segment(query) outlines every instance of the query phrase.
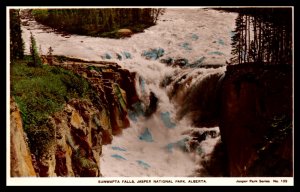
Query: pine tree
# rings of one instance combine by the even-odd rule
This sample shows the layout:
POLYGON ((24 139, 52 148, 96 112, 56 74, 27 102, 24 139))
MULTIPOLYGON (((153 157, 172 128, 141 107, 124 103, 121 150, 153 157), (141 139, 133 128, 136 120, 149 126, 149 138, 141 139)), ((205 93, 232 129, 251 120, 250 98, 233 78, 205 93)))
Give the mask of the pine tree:
POLYGON ((19 10, 15 9, 10 9, 10 50, 10 57, 12 60, 17 59, 22 59, 24 56, 24 43, 22 38, 21 23, 20 19, 19 10))
POLYGON ((244 9, 239 9, 239 14, 236 20, 236 25, 235 34, 232 38, 232 54, 231 63, 240 63, 251 62, 260 63, 262 62, 272 64, 292 64, 292 27, 291 8, 279 8, 275 9, 271 8, 246 8, 244 9))
POLYGON ((242 62, 243 46, 242 46, 243 44, 242 39, 243 39, 242 35, 243 27, 243 15, 241 14, 239 14, 235 21, 236 27, 234 33, 234 34, 232 37, 232 41, 231 46, 232 44, 232 49, 231 54, 234 56, 230 59, 231 61, 231 63, 240 63, 242 62))
POLYGON ((38 67, 42 66, 42 62, 38 52, 36 42, 34 37, 31 31, 30 35, 31 33, 30 40, 31 44, 30 47, 30 51, 32 58, 33 62, 33 66, 38 67))

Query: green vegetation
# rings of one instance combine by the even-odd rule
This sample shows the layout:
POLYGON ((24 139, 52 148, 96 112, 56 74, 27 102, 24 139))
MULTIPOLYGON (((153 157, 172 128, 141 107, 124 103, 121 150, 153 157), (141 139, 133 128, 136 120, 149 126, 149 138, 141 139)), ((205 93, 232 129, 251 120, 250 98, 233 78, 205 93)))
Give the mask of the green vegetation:
POLYGON ((58 55, 54 57, 59 61, 57 62, 62 63, 68 60, 68 58, 66 56, 62 55, 58 55))
POLYGON ((24 125, 24 129, 28 134, 31 145, 35 146, 35 151, 38 147, 38 152, 49 143, 54 136, 54 131, 47 122, 50 115, 62 109, 65 103, 71 99, 76 98, 88 98, 91 94, 91 90, 87 81, 81 77, 71 72, 55 66, 42 65, 41 67, 31 67, 27 65, 33 59, 29 56, 25 56, 23 60, 15 60, 11 65, 11 95, 14 96, 17 103, 20 109, 24 125))
POLYGON ((75 153, 74 158, 75 156, 75 161, 77 161, 80 166, 78 166, 86 169, 89 169, 98 168, 97 164, 93 161, 81 153, 86 153, 81 151, 83 150, 79 148, 75 151, 75 153))
POLYGON ((118 29, 125 28, 130 29, 133 33, 142 32, 144 29, 153 25, 157 22, 159 16, 164 13, 164 9, 142 8, 105 8, 103 9, 33 9, 32 14, 37 21, 41 23, 65 32, 78 34, 85 35, 105 37, 114 38, 121 38, 120 34, 118 33, 118 29))
POLYGON ((42 66, 42 62, 38 52, 36 42, 34 37, 32 33, 31 32, 30 40, 31 44, 30 47, 30 51, 32 58, 33 62, 32 65, 36 67, 38 67, 42 66))
POLYGON ((102 72, 101 67, 92 66, 88 66, 87 69, 91 71, 92 70, 94 70, 98 72, 102 72))
POLYGON ((22 59, 24 56, 24 43, 22 39, 22 34, 20 20, 19 10, 15 9, 11 9, 9 10, 10 16, 10 56, 11 60, 20 59, 22 59))

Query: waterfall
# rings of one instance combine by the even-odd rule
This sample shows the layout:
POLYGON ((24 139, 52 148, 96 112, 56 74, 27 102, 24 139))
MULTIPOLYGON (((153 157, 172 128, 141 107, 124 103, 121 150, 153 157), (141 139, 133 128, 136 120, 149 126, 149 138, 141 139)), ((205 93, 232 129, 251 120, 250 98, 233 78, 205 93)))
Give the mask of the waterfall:
MULTIPOLYGON (((193 108, 202 108, 195 100, 196 95, 204 94, 203 98, 211 98, 217 94, 214 87, 207 96, 207 89, 212 86, 217 86, 218 80, 225 70, 224 67, 213 69, 198 68, 196 69, 182 69, 178 67, 167 66, 157 61, 144 61, 142 65, 135 63, 127 63, 127 67, 132 71, 137 72, 136 81, 136 86, 139 97, 142 102, 138 111, 143 111, 130 114, 131 123, 130 128, 123 130, 123 134, 114 137, 112 144, 103 147, 103 155, 101 159, 101 171, 104 176, 193 176, 201 174, 202 167, 201 160, 206 160, 213 150, 215 145, 220 139, 218 127, 203 127, 201 128, 193 126, 191 119, 187 112, 187 108, 194 109, 190 106, 197 105, 193 108), (158 100, 156 109, 151 116, 145 116, 144 113, 151 104, 151 93, 153 93, 158 100), (167 86, 161 86, 162 82, 173 73, 172 82, 167 86), (181 80, 180 84, 181 88, 175 86, 182 77, 186 76, 185 80, 181 80), (169 92, 176 92, 176 98, 172 98, 169 92), (179 118, 176 114, 180 114, 179 118)), ((203 110, 207 109, 204 106, 203 110)))
POLYGON ((220 105, 220 95, 219 91, 220 86, 221 78, 224 74, 226 67, 220 67, 215 69, 195 68, 190 69, 186 70, 181 70, 178 74, 171 76, 173 77, 168 76, 162 81, 165 82, 168 78, 168 84, 164 84, 167 90, 169 97, 174 101, 179 109, 177 112, 177 118, 181 119, 185 116, 189 116, 189 119, 192 120, 192 124, 196 126, 213 126, 217 125, 218 117, 219 113, 218 109, 220 105))

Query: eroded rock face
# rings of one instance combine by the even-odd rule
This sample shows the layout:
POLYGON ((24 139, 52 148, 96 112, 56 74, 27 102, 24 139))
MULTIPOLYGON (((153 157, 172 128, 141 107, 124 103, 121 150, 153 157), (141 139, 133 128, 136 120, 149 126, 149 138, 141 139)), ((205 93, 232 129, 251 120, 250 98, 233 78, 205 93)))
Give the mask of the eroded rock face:
POLYGON ((11 176, 38 176, 43 177, 56 176, 95 177, 101 176, 100 167, 100 156, 102 152, 102 145, 111 143, 114 135, 119 134, 130 125, 127 115, 127 110, 131 105, 139 100, 136 92, 134 79, 135 74, 121 68, 116 63, 102 62, 98 63, 92 62, 85 62, 78 59, 68 60, 64 62, 58 62, 54 57, 50 65, 56 65, 72 71, 86 78, 94 92, 93 96, 89 100, 85 99, 75 99, 71 100, 64 106, 63 110, 52 115, 48 119, 39 129, 51 130, 51 137, 46 146, 41 147, 35 146, 31 146, 32 154, 30 152, 25 141, 21 117, 17 108, 14 102, 11 103, 11 176))
MULTIPOLYGON (((105 108, 100 109, 88 100, 75 100, 71 100, 65 107, 64 110, 56 113, 49 118, 49 126, 55 128, 55 142, 45 151, 43 151, 38 160, 38 170, 39 176, 65 176, 88 177, 97 177, 101 176, 100 169, 100 156, 102 152, 102 143, 111 143, 113 132, 111 117, 119 118, 117 115, 113 116, 109 116, 109 110, 105 108)), ((122 125, 122 120, 118 119, 114 121, 119 121, 122 125)))
POLYGON ((245 65, 228 66, 222 88, 222 93, 220 125, 221 136, 228 158, 228 174, 235 177, 244 176, 292 176, 293 172, 293 162, 292 153, 293 149, 292 140, 292 109, 292 70, 291 66, 285 65, 275 65, 243 64, 245 65))
POLYGON ((23 128, 22 120, 21 117, 20 112, 13 98, 11 98, 10 103, 10 155, 11 159, 10 166, 10 171, 11 177, 30 176, 36 176, 36 175, 32 161, 32 159, 31 155, 23 128))
POLYGON ((56 143, 54 155, 55 155, 55 167, 48 170, 53 170, 57 176, 84 176, 95 177, 100 176, 99 159, 101 152, 102 146, 101 131, 99 126, 95 123, 94 118, 96 116, 100 116, 100 112, 91 102, 84 100, 71 100, 66 106, 63 111, 54 114, 51 118, 56 131, 56 143))
MULTIPOLYGON (((93 102, 94 105, 102 109, 102 115, 108 115, 110 123, 112 134, 115 135, 122 133, 122 129, 129 127, 130 124, 127 115, 127 109, 131 107, 132 104, 136 103, 139 99, 136 92, 134 79, 136 74, 131 73, 125 69, 121 69, 118 65, 114 63, 98 64, 91 64, 89 65, 81 63, 67 63, 56 63, 56 65, 60 66, 66 69, 71 70, 76 73, 86 78, 94 90, 97 94, 93 102)), ((111 143, 112 136, 107 132, 103 134, 104 136, 104 143, 111 143)), ((107 121, 106 117, 104 117, 103 121, 107 121)), ((102 129, 109 130, 107 127, 102 129)), ((97 119, 101 121, 101 118, 97 119)))
MULTIPOLYGON (((73 62, 61 63, 55 61, 51 64, 59 66, 72 71, 86 78, 90 84, 95 94, 89 99, 75 99, 71 100, 64 106, 63 110, 50 116, 43 126, 46 129, 52 130, 54 139, 41 149, 44 150, 35 149, 35 145, 31 147, 35 155, 35 160, 34 167, 31 171, 38 176, 42 177, 55 176, 95 177, 101 176, 100 167, 100 156, 102 152, 102 145, 111 143, 113 136, 122 132, 122 129, 129 127, 130 124, 127 115, 127 110, 131 104, 139 100, 135 90, 134 74, 132 74, 127 70, 123 70, 116 63, 94 64, 73 62)), ((15 175, 18 176, 27 176, 23 172, 15 175)), ((14 153, 11 158, 16 158, 14 153)), ((13 139, 12 140, 12 148, 14 146, 13 139)), ((29 158, 28 163, 33 161, 29 158)), ((19 151, 15 153, 19 156, 19 151)), ((11 118, 15 118, 14 114, 11 118)), ((12 123, 19 121, 11 121, 12 123)), ((16 160, 16 164, 20 160, 16 160)), ((21 120, 20 114, 19 119, 21 120)))

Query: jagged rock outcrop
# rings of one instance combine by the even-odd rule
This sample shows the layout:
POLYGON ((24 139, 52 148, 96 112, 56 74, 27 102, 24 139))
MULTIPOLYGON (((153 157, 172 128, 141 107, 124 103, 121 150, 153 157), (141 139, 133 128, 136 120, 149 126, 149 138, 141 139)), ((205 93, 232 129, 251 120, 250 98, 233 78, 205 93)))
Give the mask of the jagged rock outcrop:
MULTIPOLYGON (((53 130, 55 138, 42 150, 39 150, 35 156, 37 161, 37 165, 35 168, 37 175, 41 177, 54 176, 96 177, 101 176, 100 169, 100 160, 99 160, 102 150, 102 137, 106 132, 110 132, 111 137, 111 129, 108 117, 103 113, 103 109, 99 109, 88 100, 82 100, 74 99, 67 103, 63 110, 52 115, 45 124, 46 127, 53 130)), ((36 146, 32 146, 34 149, 36 146)))
POLYGON ((232 66, 228 66, 221 90, 222 94, 221 104, 220 127, 221 137, 226 151, 228 164, 228 175, 236 177, 243 176, 293 176, 293 155, 292 134, 293 130, 292 119, 293 110, 292 101, 292 67, 289 65, 267 65, 250 63, 232 66))
POLYGON ((11 162, 10 163, 10 171, 11 177, 30 176, 36 176, 30 151, 28 145, 25 133, 24 133, 22 120, 20 112, 13 98, 11 98, 10 101, 10 158, 11 162))
POLYGON ((104 120, 104 122, 99 120, 102 116, 101 112, 90 102, 86 100, 72 100, 65 106, 64 110, 53 115, 50 119, 52 125, 55 129, 56 134, 55 151, 51 153, 54 157, 54 164, 48 164, 48 170, 55 172, 48 175, 67 176, 95 177, 100 176, 99 160, 102 149, 102 138, 103 128, 108 126, 104 120), (56 165, 53 167, 50 165, 56 165))
MULTIPOLYGON (((127 115, 127 109, 131 107, 135 103, 139 101, 136 91, 135 84, 135 73, 130 73, 128 70, 120 68, 120 66, 115 63, 106 62, 100 63, 86 63, 80 62, 76 63, 74 62, 70 63, 67 62, 63 63, 55 63, 55 65, 60 66, 66 69, 71 70, 76 73, 84 77, 88 80, 90 84, 97 94, 93 102, 98 106, 105 108, 110 120, 113 135, 120 134, 123 128, 129 127, 129 121, 127 115)), ((112 138, 104 138, 104 143, 110 143, 112 138)))
MULTIPOLYGON (((115 63, 105 63, 85 62, 75 59, 72 61, 57 62, 54 58, 52 64, 72 71, 86 78, 92 89, 92 96, 88 99, 73 99, 66 103, 63 109, 50 116, 43 126, 36 129, 46 130, 47 136, 40 138, 33 138, 33 140, 44 139, 48 141, 39 143, 46 143, 46 146, 37 146, 31 145, 31 149, 32 155, 35 159, 34 166, 31 171, 38 176, 42 177, 55 176, 95 177, 101 176, 100 165, 100 156, 102 152, 102 145, 111 143, 113 136, 122 132, 122 129, 129 127, 130 123, 127 116, 127 111, 131 105, 139 100, 135 88, 135 81, 134 83, 135 74, 121 68, 115 63)), ((17 159, 12 163, 17 165, 21 160, 17 159)), ((25 173, 21 173, 15 176, 25 176, 25 173)), ((27 159, 26 162, 31 163, 32 159, 27 159)), ((13 136, 14 141, 19 137, 13 136)), ((11 157, 15 158, 16 154, 11 157)))
POLYGON ((56 141, 53 147, 54 151, 50 148, 39 162, 39 176, 76 176, 85 177, 83 176, 94 177, 101 176, 100 169, 100 156, 102 152, 102 145, 111 143, 113 136, 122 132, 122 129, 129 127, 130 124, 127 115, 127 108, 138 99, 135 90, 134 75, 127 70, 121 69, 116 63, 94 64, 96 63, 53 62, 53 64, 72 71, 86 78, 90 84, 95 93, 94 97, 92 101, 82 100, 73 100, 68 103, 63 111, 55 114, 49 119, 51 126, 55 128, 56 141))

